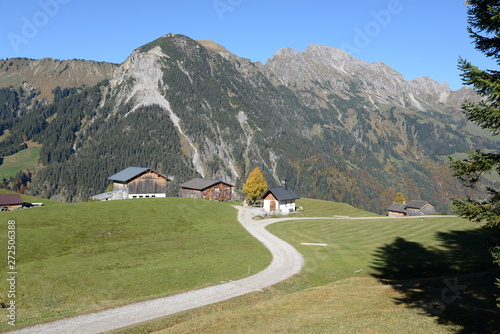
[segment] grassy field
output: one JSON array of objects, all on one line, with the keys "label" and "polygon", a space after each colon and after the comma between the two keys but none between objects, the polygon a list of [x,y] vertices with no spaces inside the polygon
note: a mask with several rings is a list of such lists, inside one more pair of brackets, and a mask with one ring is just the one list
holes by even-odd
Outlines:
[{"label": "grassy field", "polygon": [[378,217],[379,215],[353,207],[353,206],[343,203],[332,202],[328,201],[304,198],[297,200],[296,204],[297,208],[302,207],[303,209],[302,211],[298,211],[297,215],[307,217]]},{"label": "grassy field", "polygon": [[[500,326],[500,313],[492,296],[495,292],[494,279],[500,275],[484,245],[490,236],[477,226],[459,218],[449,217],[442,218],[388,219],[339,203],[303,199],[297,204],[305,209],[300,213],[311,217],[330,216],[335,218],[324,220],[289,221],[270,225],[268,229],[294,246],[305,256],[306,264],[301,274],[262,291],[114,332],[116,333],[356,333],[495,333]],[[182,198],[170,198],[74,204],[51,203],[44,207],[2,214],[3,220],[15,219],[17,228],[18,262],[18,301],[23,304],[18,310],[18,327],[149,299],[245,276],[265,268],[270,261],[270,254],[236,222],[236,210],[227,204]],[[0,329],[6,331],[6,310],[0,310]],[[6,243],[6,224],[1,224],[3,232],[0,236],[1,243]],[[328,244],[326,247],[302,245],[302,243]],[[346,219],[338,217],[363,217],[363,219]]]},{"label": "grassy field", "polygon": [[[300,274],[261,293],[256,293],[162,319],[115,333],[252,333],[497,333],[500,326],[500,312],[493,297],[495,290],[494,281],[500,274],[485,246],[485,242],[490,236],[476,225],[454,217],[436,218],[410,219],[365,219],[355,220],[339,219],[277,223],[268,227],[270,231],[294,245],[305,257],[306,265]],[[324,215],[337,205],[323,202],[315,202],[322,212],[318,216]],[[351,207],[334,213],[339,216],[353,216]],[[303,243],[325,243],[326,247],[300,245]]]},{"label": "grassy field", "polygon": [[[228,204],[183,198],[152,199],[57,205],[1,213],[1,245],[7,245],[7,220],[16,220],[17,300],[17,328],[29,325],[131,303],[240,278],[264,269],[271,262],[270,254],[263,246],[246,232],[236,219],[236,210]],[[0,310],[0,330],[7,330],[7,310]],[[2,279],[2,301],[7,301],[5,294],[7,281]],[[8,273],[6,260],[1,262],[1,269],[4,274]]]},{"label": "grassy field", "polygon": [[23,170],[30,169],[35,169],[38,164],[38,160],[40,156],[41,144],[40,146],[25,149],[19,152],[9,156],[4,157],[3,163],[0,167],[0,178],[6,178],[15,177],[17,173]]}]

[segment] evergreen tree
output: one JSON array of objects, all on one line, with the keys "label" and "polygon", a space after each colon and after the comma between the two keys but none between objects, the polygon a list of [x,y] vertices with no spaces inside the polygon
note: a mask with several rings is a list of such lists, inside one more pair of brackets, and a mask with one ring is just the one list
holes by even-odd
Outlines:
[{"label": "evergreen tree", "polygon": [[406,200],[404,194],[400,192],[397,192],[396,195],[394,202],[397,203],[404,204]]},{"label": "evergreen tree", "polygon": [[251,171],[248,178],[243,186],[242,192],[244,193],[246,199],[253,202],[263,194],[267,190],[268,186],[261,171],[259,167],[257,167]]},{"label": "evergreen tree", "polygon": [[[468,100],[464,101],[462,107],[464,113],[469,120],[497,136],[500,132],[500,71],[492,70],[482,70],[460,57],[459,66],[462,72],[461,76],[465,84],[470,85],[484,98],[476,103]],[[476,47],[488,57],[495,59],[498,65],[500,61],[500,6],[496,0],[468,0],[468,31]],[[482,175],[491,174],[500,175],[500,152],[496,151],[485,151],[477,150],[468,154],[468,158],[461,160],[454,160],[450,158],[451,166],[455,177],[463,181],[465,186],[474,188],[484,182]],[[464,200],[454,199],[455,210],[461,216],[465,217],[474,222],[483,223],[486,228],[500,232],[500,191],[491,187],[487,187],[489,198],[480,200],[469,197]],[[495,262],[500,265],[500,243],[491,247],[492,252]]]}]

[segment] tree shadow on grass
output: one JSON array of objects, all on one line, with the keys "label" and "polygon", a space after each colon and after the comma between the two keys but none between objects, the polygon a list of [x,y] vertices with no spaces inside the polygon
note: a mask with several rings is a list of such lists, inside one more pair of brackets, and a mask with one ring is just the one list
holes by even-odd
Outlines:
[{"label": "tree shadow on grass", "polygon": [[500,270],[493,262],[491,255],[486,246],[487,241],[493,237],[488,231],[479,229],[466,231],[439,232],[436,237],[441,243],[436,247],[426,247],[419,243],[397,238],[391,243],[378,248],[375,252],[371,267],[375,271],[372,275],[385,284],[389,284],[396,290],[402,293],[402,297],[394,299],[395,303],[419,309],[425,314],[435,317],[440,324],[453,325],[459,325],[462,329],[457,333],[500,333],[500,310],[497,306],[496,295],[500,294],[495,284],[496,277],[500,277]]}]

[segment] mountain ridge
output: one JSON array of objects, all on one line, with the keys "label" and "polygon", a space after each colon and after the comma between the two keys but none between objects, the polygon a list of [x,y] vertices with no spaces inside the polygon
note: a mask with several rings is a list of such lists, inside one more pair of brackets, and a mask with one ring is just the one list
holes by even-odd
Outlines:
[{"label": "mountain ridge", "polygon": [[59,86],[62,88],[92,86],[96,85],[100,81],[107,79],[112,75],[115,69],[119,65],[107,62],[100,62],[88,60],[80,60],[76,59],[68,60],[60,60],[49,58],[38,59],[16,58],[11,59],[0,60],[0,88],[6,88],[10,86],[24,86],[38,92],[38,99],[52,100],[52,90]]},{"label": "mountain ridge", "polygon": [[[397,191],[405,192],[407,198],[430,200],[446,211],[451,195],[465,194],[459,183],[452,178],[445,157],[479,147],[497,144],[466,123],[460,111],[460,100],[465,97],[478,99],[470,88],[452,92],[447,85],[425,77],[407,81],[401,74],[381,63],[366,63],[334,48],[312,45],[302,52],[287,48],[281,49],[265,64],[239,57],[208,41],[199,42],[182,35],[167,34],[135,50],[96,86],[82,86],[56,91],[54,102],[12,119],[13,125],[4,128],[12,133],[19,128],[32,129],[24,137],[44,143],[40,159],[46,167],[34,173],[28,191],[35,195],[69,201],[81,201],[105,189],[107,176],[131,165],[148,166],[174,179],[168,195],[178,195],[177,185],[192,177],[219,177],[240,187],[250,170],[259,165],[271,186],[285,176],[290,184],[301,196],[340,201],[379,213],[391,203]],[[16,142],[0,142],[0,149]],[[65,133],[56,135],[58,127]]]}]

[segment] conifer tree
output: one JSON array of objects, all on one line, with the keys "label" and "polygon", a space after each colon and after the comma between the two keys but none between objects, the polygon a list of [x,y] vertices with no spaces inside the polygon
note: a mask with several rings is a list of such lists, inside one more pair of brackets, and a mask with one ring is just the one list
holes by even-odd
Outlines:
[{"label": "conifer tree", "polygon": [[[462,105],[462,110],[468,119],[483,128],[488,130],[494,135],[498,135],[500,131],[500,71],[494,70],[482,70],[460,57],[459,62],[459,68],[462,72],[461,76],[464,83],[473,87],[483,98],[480,102],[464,101]],[[468,31],[477,49],[500,64],[500,6],[498,1],[486,0],[467,0]],[[487,174],[493,174],[500,175],[500,152],[477,150],[469,153],[467,158],[463,160],[455,160],[450,157],[451,166],[455,176],[463,182],[465,186],[474,188],[484,181],[482,177]],[[454,199],[454,207],[458,214],[474,222],[483,223],[486,228],[500,232],[500,191],[490,186],[486,188],[489,196],[485,199],[475,199],[470,197],[464,200]],[[496,263],[500,265],[500,244],[491,245],[491,250]]]},{"label": "conifer tree", "polygon": [[261,171],[259,167],[257,167],[251,171],[244,185],[242,191],[245,196],[245,200],[246,199],[250,201],[253,202],[263,194],[267,190],[268,186]]}]

